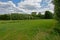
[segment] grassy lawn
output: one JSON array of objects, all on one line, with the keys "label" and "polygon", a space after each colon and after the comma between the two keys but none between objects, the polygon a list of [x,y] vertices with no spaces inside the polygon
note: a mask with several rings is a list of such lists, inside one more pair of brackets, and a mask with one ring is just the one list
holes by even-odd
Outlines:
[{"label": "grassy lawn", "polygon": [[43,20],[45,19],[41,20],[25,20],[11,21],[0,21],[0,40],[59,40],[60,38],[60,37],[55,34],[57,33],[51,32],[53,29],[55,25],[55,20],[51,20],[53,19],[49,20],[50,19],[47,20]]}]

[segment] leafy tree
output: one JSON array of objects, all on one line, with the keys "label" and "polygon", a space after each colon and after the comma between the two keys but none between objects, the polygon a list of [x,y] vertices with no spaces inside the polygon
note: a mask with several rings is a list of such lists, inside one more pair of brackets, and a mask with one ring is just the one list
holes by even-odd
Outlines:
[{"label": "leafy tree", "polygon": [[9,15],[5,14],[4,15],[0,15],[0,20],[9,20],[10,19]]},{"label": "leafy tree", "polygon": [[36,15],[37,17],[36,13],[38,12],[32,12],[31,14],[33,17],[33,19],[37,19],[37,18]]},{"label": "leafy tree", "polygon": [[32,12],[31,14],[32,16],[36,16],[36,13],[38,12]]},{"label": "leafy tree", "polygon": [[49,11],[46,11],[45,14],[45,19],[52,19],[53,18],[53,14]]},{"label": "leafy tree", "polygon": [[10,15],[11,18],[9,19],[14,20],[18,20],[18,14],[16,13],[14,13]]},{"label": "leafy tree", "polygon": [[37,16],[40,20],[42,17],[41,12],[39,12]]},{"label": "leafy tree", "polygon": [[54,27],[55,31],[58,31],[56,32],[60,33],[60,0],[54,0],[55,10],[54,8],[55,14],[55,18],[58,22],[56,25],[55,29]]},{"label": "leafy tree", "polygon": [[60,23],[60,0],[54,0],[55,7],[55,11],[54,9],[56,17],[56,18]]}]

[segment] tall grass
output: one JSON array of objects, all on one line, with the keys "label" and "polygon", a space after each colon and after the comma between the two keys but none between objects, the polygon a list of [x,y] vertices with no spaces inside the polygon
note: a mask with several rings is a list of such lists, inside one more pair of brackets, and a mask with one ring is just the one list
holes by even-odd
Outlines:
[{"label": "tall grass", "polygon": [[9,21],[0,21],[0,40],[60,40],[60,38],[56,33],[52,31],[55,25],[55,20],[48,20],[42,19],[44,20],[20,20],[16,21],[18,20],[12,21],[13,20]]}]

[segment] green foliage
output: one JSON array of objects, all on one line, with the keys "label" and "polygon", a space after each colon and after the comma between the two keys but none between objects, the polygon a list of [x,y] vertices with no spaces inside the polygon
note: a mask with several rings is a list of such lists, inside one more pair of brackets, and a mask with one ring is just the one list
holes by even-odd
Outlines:
[{"label": "green foliage", "polygon": [[0,20],[22,20],[29,19],[27,20],[32,19],[33,19],[33,16],[29,14],[20,14],[16,13],[12,13],[10,14],[6,14],[0,15]]},{"label": "green foliage", "polygon": [[[47,19],[45,18],[49,19],[52,19],[52,15],[49,11],[49,13],[46,12],[46,14],[49,14],[46,16],[42,15],[40,11],[37,15],[36,12],[32,12],[31,14],[26,14],[16,13],[6,14],[0,15],[0,20],[25,20],[38,19]],[[48,17],[49,17],[50,18],[48,18]]]},{"label": "green foliage", "polygon": [[36,16],[36,13],[38,12],[32,12],[31,14],[32,16]]},{"label": "green foliage", "polygon": [[46,11],[45,14],[45,19],[52,19],[53,18],[53,14],[49,11]]},{"label": "green foliage", "polygon": [[38,17],[41,19],[42,19],[42,15],[40,11],[37,16]]},{"label": "green foliage", "polygon": [[54,0],[55,10],[56,19],[59,21],[60,21],[60,0]]},{"label": "green foliage", "polygon": [[37,19],[36,15],[37,17],[37,12],[32,12],[31,14],[33,18],[33,19]]},{"label": "green foliage", "polygon": [[10,15],[12,20],[18,20],[18,14],[16,13],[14,14],[12,14]]},{"label": "green foliage", "polygon": [[60,34],[60,0],[54,0],[55,10],[54,8],[55,14],[55,19],[59,22],[57,22],[55,27],[54,30]]},{"label": "green foliage", "polygon": [[9,15],[5,14],[4,15],[0,15],[0,20],[9,20],[10,19]]}]

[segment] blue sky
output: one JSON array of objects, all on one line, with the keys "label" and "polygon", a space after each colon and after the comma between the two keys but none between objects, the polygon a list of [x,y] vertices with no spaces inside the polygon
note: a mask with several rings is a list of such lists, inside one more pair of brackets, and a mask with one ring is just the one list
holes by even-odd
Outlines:
[{"label": "blue sky", "polygon": [[[43,13],[47,10],[51,11],[52,13],[54,9],[54,5],[50,2],[53,0],[0,0],[0,5],[1,3],[0,8],[0,13],[4,12],[3,13],[6,11],[6,13],[8,13],[12,11],[13,12],[26,12],[26,13],[30,12],[31,14],[32,11],[41,12]],[[5,11],[6,6],[7,8]],[[9,5],[9,3],[10,3],[10,4]]]},{"label": "blue sky", "polygon": [[13,1],[15,4],[23,0],[0,0],[2,2]]},{"label": "blue sky", "polygon": [[17,5],[17,3],[21,2],[22,1],[24,0],[0,0],[2,2],[12,1],[13,3]]},{"label": "blue sky", "polygon": [[[17,4],[18,3],[25,0],[0,0],[2,2],[12,1],[16,6]],[[49,4],[47,2],[49,2],[49,0],[46,2],[45,0],[42,0],[41,5],[43,6],[47,6]]]}]

